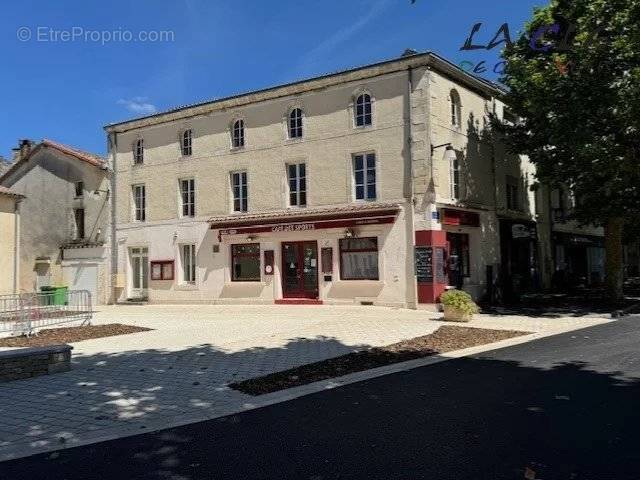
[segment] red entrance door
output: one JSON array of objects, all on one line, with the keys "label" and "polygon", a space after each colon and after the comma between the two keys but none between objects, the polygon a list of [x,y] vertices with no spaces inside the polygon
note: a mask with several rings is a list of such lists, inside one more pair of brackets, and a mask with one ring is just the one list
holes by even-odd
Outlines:
[{"label": "red entrance door", "polygon": [[303,242],[283,242],[282,247],[282,269],[283,275],[282,279],[283,291],[284,298],[305,298],[318,299],[318,276],[317,241],[305,241]]}]

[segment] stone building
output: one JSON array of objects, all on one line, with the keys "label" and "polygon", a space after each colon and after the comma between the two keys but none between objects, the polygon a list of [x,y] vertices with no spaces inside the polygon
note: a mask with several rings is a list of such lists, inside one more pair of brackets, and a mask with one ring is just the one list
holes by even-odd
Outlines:
[{"label": "stone building", "polygon": [[23,198],[23,196],[14,192],[8,188],[0,186],[0,295],[14,293],[17,291],[17,265],[16,260],[19,256],[18,243],[20,223],[19,210],[19,205]]},{"label": "stone building", "polygon": [[109,197],[110,175],[105,162],[101,157],[46,139],[37,144],[23,139],[16,150],[16,156],[12,165],[0,178],[0,184],[25,197],[19,204],[20,225],[17,246],[19,253],[12,257],[17,264],[16,292],[31,292],[50,285],[65,285],[74,290],[89,290],[92,294],[94,303],[106,303],[110,301],[109,264],[110,201]]},{"label": "stone building", "polygon": [[145,298],[152,302],[378,304],[413,308],[434,302],[448,285],[459,286],[478,298],[490,293],[499,279],[517,278],[522,289],[533,289],[550,282],[554,265],[549,248],[542,248],[539,241],[552,233],[538,232],[539,220],[546,215],[531,187],[535,170],[526,158],[510,155],[488,129],[490,114],[509,120],[500,87],[471,75],[434,53],[408,53],[399,58],[319,77],[193,105],[106,126],[115,206],[112,260],[114,295],[118,300]]}]

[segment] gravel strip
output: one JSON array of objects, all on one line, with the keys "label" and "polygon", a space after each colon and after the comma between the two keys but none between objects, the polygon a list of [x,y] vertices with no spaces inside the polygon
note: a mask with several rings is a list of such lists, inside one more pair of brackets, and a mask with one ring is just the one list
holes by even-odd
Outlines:
[{"label": "gravel strip", "polygon": [[230,388],[255,396],[303,385],[352,373],[392,364],[499,341],[510,338],[528,334],[529,332],[462,327],[458,326],[442,326],[434,333],[382,347],[351,353],[345,355],[271,374],[230,384]]},{"label": "gravel strip", "polygon": [[45,329],[41,330],[35,335],[29,337],[23,336],[4,338],[0,339],[0,347],[27,347],[46,346],[67,343],[71,343],[91,339],[107,337],[153,330],[149,328],[119,324],[115,324],[91,325],[82,326]]}]

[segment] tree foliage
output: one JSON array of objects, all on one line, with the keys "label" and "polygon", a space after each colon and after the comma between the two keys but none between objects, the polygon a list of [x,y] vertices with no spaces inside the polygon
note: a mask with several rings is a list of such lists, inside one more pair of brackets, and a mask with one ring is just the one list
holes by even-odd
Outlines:
[{"label": "tree foliage", "polygon": [[513,151],[527,155],[536,166],[538,179],[548,185],[570,187],[578,201],[574,214],[577,220],[586,224],[606,225],[613,218],[640,219],[640,0],[553,0],[548,6],[535,10],[533,17],[517,40],[506,48],[502,55],[507,64],[501,81],[508,89],[506,101],[522,122],[516,125],[499,125]]}]

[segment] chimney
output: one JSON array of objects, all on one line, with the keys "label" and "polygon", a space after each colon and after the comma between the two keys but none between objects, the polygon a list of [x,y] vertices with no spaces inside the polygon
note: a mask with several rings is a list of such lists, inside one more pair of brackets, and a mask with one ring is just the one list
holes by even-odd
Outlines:
[{"label": "chimney", "polygon": [[416,55],[418,54],[418,51],[414,49],[408,48],[402,53],[401,57],[404,57]]},{"label": "chimney", "polygon": [[13,161],[19,161],[25,158],[29,155],[34,144],[33,140],[27,139],[20,139],[18,143],[18,147],[13,149],[14,153]]}]

